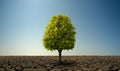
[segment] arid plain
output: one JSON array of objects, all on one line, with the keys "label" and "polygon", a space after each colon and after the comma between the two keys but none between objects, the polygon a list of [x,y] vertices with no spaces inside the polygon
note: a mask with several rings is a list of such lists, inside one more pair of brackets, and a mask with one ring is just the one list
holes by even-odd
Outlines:
[{"label": "arid plain", "polygon": [[60,64],[59,64],[58,60],[58,56],[0,56],[0,71],[120,71],[120,56],[62,56],[62,62],[64,63]]}]

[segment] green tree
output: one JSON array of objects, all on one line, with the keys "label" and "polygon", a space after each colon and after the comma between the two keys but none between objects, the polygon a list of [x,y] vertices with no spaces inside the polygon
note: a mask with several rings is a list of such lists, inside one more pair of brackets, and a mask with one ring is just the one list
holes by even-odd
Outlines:
[{"label": "green tree", "polygon": [[61,14],[57,14],[59,15],[52,16],[47,25],[45,31],[44,35],[42,39],[44,47],[48,50],[54,51],[52,50],[57,50],[59,54],[59,61],[61,64],[61,56],[62,50],[67,50],[72,49],[74,48],[75,40],[75,34],[76,34],[74,26],[73,26],[69,17]]}]

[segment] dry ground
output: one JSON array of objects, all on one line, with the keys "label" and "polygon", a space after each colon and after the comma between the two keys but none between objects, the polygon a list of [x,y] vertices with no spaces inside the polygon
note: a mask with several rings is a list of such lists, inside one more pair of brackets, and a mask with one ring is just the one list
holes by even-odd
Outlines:
[{"label": "dry ground", "polygon": [[63,64],[59,64],[58,61],[58,57],[56,56],[0,56],[0,71],[120,71],[120,56],[63,56],[62,58]]}]

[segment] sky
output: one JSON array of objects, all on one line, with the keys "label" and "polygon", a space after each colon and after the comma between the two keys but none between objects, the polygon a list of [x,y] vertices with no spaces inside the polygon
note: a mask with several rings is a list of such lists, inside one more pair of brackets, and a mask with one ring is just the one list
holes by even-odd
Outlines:
[{"label": "sky", "polygon": [[31,55],[29,56],[38,55],[36,56],[43,55],[49,55],[53,56],[54,55],[58,55],[58,51],[49,51],[44,48],[42,42],[42,38],[44,34],[45,28],[51,16],[59,14],[62,14],[70,17],[71,21],[75,28],[76,34],[76,40],[75,45],[73,50],[64,50],[61,55],[120,55],[120,1],[118,0],[0,0],[0,56],[19,55]]}]

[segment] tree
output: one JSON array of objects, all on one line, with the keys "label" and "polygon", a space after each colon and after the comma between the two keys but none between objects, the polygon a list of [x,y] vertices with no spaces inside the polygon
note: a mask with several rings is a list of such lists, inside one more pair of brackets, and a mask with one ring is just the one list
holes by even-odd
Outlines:
[{"label": "tree", "polygon": [[61,60],[61,56],[62,50],[67,50],[72,49],[74,48],[75,40],[75,34],[76,34],[74,26],[73,26],[69,17],[61,14],[57,14],[59,15],[52,16],[47,25],[45,31],[44,35],[42,39],[43,43],[43,46],[48,50],[52,50],[50,51],[57,50],[59,54],[59,62],[62,63]]}]

